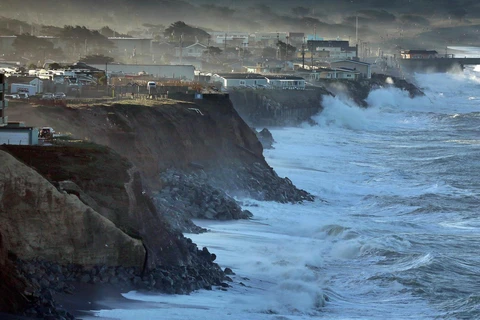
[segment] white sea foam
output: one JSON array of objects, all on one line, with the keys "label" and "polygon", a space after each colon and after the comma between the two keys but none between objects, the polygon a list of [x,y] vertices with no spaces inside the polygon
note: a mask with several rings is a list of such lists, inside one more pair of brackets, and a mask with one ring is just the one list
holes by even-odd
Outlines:
[{"label": "white sea foam", "polygon": [[[456,114],[462,115],[478,107],[470,97],[480,95],[476,80],[469,76],[434,75],[417,76],[427,96],[412,99],[404,92],[393,88],[375,90],[368,97],[371,108],[365,109],[339,98],[327,97],[324,101],[325,110],[312,118],[319,124],[290,128],[270,128],[276,142],[275,149],[264,151],[267,160],[280,176],[287,176],[297,185],[318,197],[316,201],[302,204],[283,204],[249,200],[243,202],[254,215],[253,220],[225,222],[195,221],[212,231],[199,235],[189,235],[200,247],[205,246],[217,254],[217,262],[223,267],[231,267],[236,273],[228,290],[199,291],[186,296],[131,293],[124,295],[129,299],[154,303],[140,309],[118,308],[98,312],[99,316],[117,319],[260,319],[291,320],[320,318],[333,319],[384,319],[386,315],[393,319],[431,319],[442,315],[431,298],[421,295],[432,288],[417,288],[422,282],[410,277],[417,274],[420,278],[422,268],[430,266],[438,256],[449,255],[450,251],[438,251],[448,247],[448,240],[433,248],[426,245],[441,240],[444,234],[451,234],[453,239],[467,233],[470,238],[477,230],[478,220],[465,222],[463,216],[444,212],[410,215],[412,211],[430,205],[429,195],[448,197],[453,200],[478,196],[478,192],[454,186],[440,176],[432,176],[426,171],[412,169],[414,164],[421,168],[434,162],[451,161],[451,154],[472,152],[471,144],[447,143],[448,139],[437,136],[453,134],[448,126],[461,117],[451,118]],[[469,141],[473,138],[451,136],[451,141]],[[452,144],[458,149],[450,151]],[[463,258],[476,258],[470,254]]]}]

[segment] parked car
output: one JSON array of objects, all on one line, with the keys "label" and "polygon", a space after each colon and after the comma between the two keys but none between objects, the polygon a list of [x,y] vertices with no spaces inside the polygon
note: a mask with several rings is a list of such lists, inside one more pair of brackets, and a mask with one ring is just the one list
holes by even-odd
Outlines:
[{"label": "parked car", "polygon": [[66,98],[66,94],[62,92],[58,92],[54,94],[54,98],[57,99],[64,99]]},{"label": "parked car", "polygon": [[18,94],[21,100],[22,99],[29,99],[29,97],[28,93],[24,93],[24,92],[22,93],[18,93]]},{"label": "parked car", "polygon": [[17,94],[5,94],[4,97],[6,99],[20,99],[20,96]]},{"label": "parked car", "polygon": [[51,139],[54,137],[55,131],[52,127],[42,127],[39,131],[38,137],[40,138],[47,139]]},{"label": "parked car", "polygon": [[41,98],[43,100],[53,100],[54,98],[54,94],[52,93],[44,93]]}]

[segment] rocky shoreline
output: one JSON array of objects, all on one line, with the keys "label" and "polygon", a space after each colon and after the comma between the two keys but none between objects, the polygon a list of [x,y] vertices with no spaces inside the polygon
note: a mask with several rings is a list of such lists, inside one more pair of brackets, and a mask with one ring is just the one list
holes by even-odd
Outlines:
[{"label": "rocky shoreline", "polygon": [[[298,203],[315,200],[311,194],[296,187],[288,177],[279,177],[263,158],[263,148],[273,148],[274,139],[267,129],[257,133],[238,114],[228,97],[216,97],[211,101],[206,99],[197,105],[181,102],[149,106],[135,105],[101,105],[76,108],[23,106],[16,109],[20,121],[24,116],[36,120],[35,126],[52,125],[60,131],[69,131],[85,140],[58,140],[51,146],[2,146],[0,154],[6,167],[1,169],[0,234],[7,238],[4,244],[0,241],[0,267],[6,265],[13,269],[11,276],[0,274],[0,278],[19,277],[7,288],[20,293],[17,308],[7,311],[27,316],[48,319],[74,319],[74,315],[57,303],[57,296],[74,294],[78,285],[108,286],[114,290],[142,290],[176,294],[186,294],[199,289],[228,290],[231,270],[223,270],[214,262],[216,257],[206,248],[199,249],[183,232],[196,233],[207,231],[193,224],[192,219],[230,220],[252,218],[251,212],[242,209],[240,199],[247,198],[284,203]],[[319,104],[295,114],[295,122],[299,116],[318,112]],[[121,239],[127,246],[118,248],[113,239]],[[69,243],[71,247],[56,247],[56,243]],[[190,111],[194,105],[201,113]],[[107,264],[102,254],[110,256]],[[312,95],[315,100],[321,90]],[[0,312],[3,307],[0,292]],[[282,121],[289,117],[283,112]],[[44,228],[40,233],[34,228]],[[112,238],[98,236],[116,235]]]},{"label": "rocky shoreline", "polygon": [[372,74],[371,79],[352,80],[348,79],[320,79],[304,90],[259,90],[244,88],[232,90],[229,94],[236,109],[245,121],[254,127],[269,126],[295,126],[305,122],[310,122],[312,116],[323,110],[323,97],[328,96],[336,96],[345,97],[361,107],[368,107],[366,99],[371,91],[380,88],[393,87],[406,92],[412,97],[425,95],[416,86],[406,80],[381,74]]},{"label": "rocky shoreline", "polygon": [[199,250],[195,244],[190,241],[190,250],[195,254],[197,262],[192,266],[164,266],[146,271],[134,267],[126,268],[121,266],[111,267],[103,265],[86,268],[75,264],[65,265],[37,259],[26,261],[18,259],[14,262],[21,277],[29,284],[25,291],[25,295],[29,300],[27,307],[23,314],[27,317],[54,320],[70,320],[75,319],[74,315],[60,305],[56,298],[63,294],[74,295],[77,285],[88,284],[99,286],[108,286],[116,292],[124,292],[132,290],[143,291],[152,291],[170,294],[187,294],[193,291],[202,289],[209,290],[217,289],[224,290],[230,286],[224,281],[232,281],[226,274],[231,273],[228,269],[224,272],[217,264],[212,263],[216,256],[209,252],[207,248]]}]

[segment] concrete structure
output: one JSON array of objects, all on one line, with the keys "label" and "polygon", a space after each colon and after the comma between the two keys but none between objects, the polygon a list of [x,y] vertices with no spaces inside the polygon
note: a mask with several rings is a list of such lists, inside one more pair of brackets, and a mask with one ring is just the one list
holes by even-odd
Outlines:
[{"label": "concrete structure", "polygon": [[0,144],[19,145],[38,145],[38,128],[20,126],[14,125],[8,125],[6,126],[0,127]]},{"label": "concrete structure", "polygon": [[336,69],[341,69],[360,72],[360,77],[368,79],[372,78],[371,77],[371,64],[364,62],[353,60],[342,60],[338,61],[332,62],[330,64],[331,68]]},{"label": "concrete structure", "polygon": [[18,77],[12,76],[9,77],[10,87],[10,93],[26,92],[30,95],[32,95],[43,92],[43,81],[36,77],[20,76]]},{"label": "concrete structure", "polygon": [[138,75],[141,73],[146,73],[146,74],[156,78],[162,78],[183,80],[194,81],[194,73],[195,67],[191,65],[161,65],[121,64],[109,64],[106,66],[103,64],[91,64],[90,66],[98,69],[103,70],[107,69],[108,74],[112,73],[128,75]]},{"label": "concrete structure", "polygon": [[267,81],[265,77],[259,74],[245,73],[226,73],[222,74],[216,74],[212,75],[211,80],[213,82],[222,82],[222,87],[227,89],[235,87],[250,87],[248,86],[254,87],[260,85],[266,85]]},{"label": "concrete structure", "polygon": [[285,89],[304,90],[305,88],[305,79],[301,77],[294,76],[290,76],[286,75],[288,76],[266,76],[267,83],[272,87],[278,89]]}]

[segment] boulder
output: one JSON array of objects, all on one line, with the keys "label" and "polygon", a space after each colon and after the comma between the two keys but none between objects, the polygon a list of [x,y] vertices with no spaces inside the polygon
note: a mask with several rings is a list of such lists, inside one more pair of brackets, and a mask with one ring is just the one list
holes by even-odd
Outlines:
[{"label": "boulder", "polygon": [[266,127],[259,132],[258,131],[257,136],[262,145],[264,149],[273,149],[273,143],[275,142],[271,133]]}]

